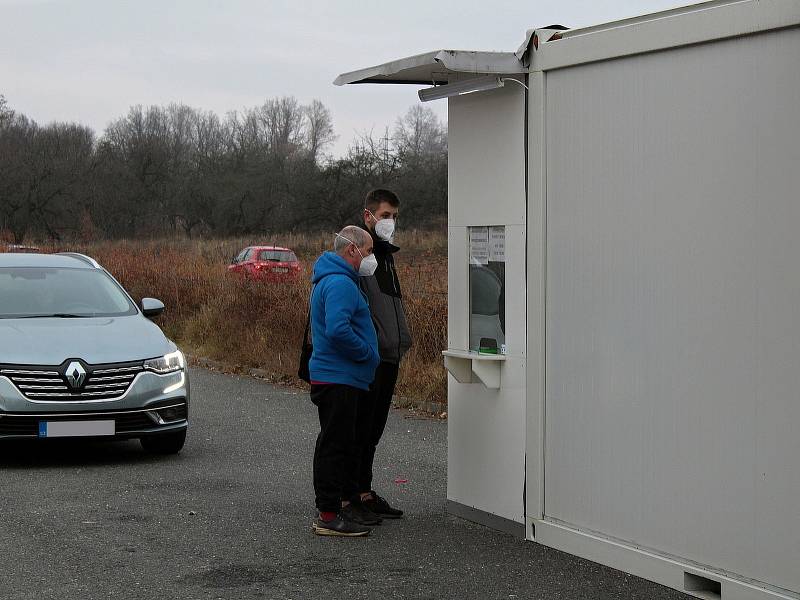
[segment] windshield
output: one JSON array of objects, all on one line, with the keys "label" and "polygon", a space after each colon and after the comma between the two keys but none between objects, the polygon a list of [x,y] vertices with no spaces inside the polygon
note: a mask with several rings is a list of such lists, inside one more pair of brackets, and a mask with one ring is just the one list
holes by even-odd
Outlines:
[{"label": "windshield", "polygon": [[116,282],[102,270],[89,269],[18,267],[0,268],[0,318],[29,318],[55,316],[60,317],[105,317],[131,315],[138,313],[136,308]]},{"label": "windshield", "polygon": [[297,262],[297,257],[292,251],[267,250],[263,250],[259,252],[258,259],[260,261],[289,262]]}]

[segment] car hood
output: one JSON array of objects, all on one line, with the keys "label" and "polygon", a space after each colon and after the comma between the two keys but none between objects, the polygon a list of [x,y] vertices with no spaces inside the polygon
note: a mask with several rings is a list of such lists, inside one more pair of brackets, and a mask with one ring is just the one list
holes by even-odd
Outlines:
[{"label": "car hood", "polygon": [[80,359],[90,364],[98,364],[133,361],[160,356],[175,349],[174,344],[167,339],[158,326],[140,315],[110,318],[58,318],[4,319],[0,321],[0,363],[9,364],[57,366],[69,359]]}]

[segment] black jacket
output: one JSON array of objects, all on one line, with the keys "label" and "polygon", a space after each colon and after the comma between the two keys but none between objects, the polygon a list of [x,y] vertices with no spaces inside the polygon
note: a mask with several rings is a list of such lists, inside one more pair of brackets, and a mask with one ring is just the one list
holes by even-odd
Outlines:
[{"label": "black jacket", "polygon": [[378,266],[373,276],[360,278],[360,286],[367,297],[373,322],[377,333],[380,359],[384,362],[398,364],[407,350],[411,347],[412,341],[405,313],[399,281],[396,273],[393,256],[400,248],[378,238],[367,229],[373,238],[374,252],[377,258]]}]

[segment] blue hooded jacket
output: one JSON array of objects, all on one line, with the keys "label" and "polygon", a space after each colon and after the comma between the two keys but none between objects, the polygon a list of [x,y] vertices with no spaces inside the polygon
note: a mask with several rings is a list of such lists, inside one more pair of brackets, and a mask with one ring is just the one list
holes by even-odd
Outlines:
[{"label": "blue hooded jacket", "polygon": [[311,299],[311,334],[313,350],[309,365],[311,380],[317,382],[344,384],[364,390],[368,390],[379,362],[377,337],[366,298],[359,288],[359,276],[352,266],[336,253],[328,251],[321,255],[313,267],[312,282],[314,286]]}]

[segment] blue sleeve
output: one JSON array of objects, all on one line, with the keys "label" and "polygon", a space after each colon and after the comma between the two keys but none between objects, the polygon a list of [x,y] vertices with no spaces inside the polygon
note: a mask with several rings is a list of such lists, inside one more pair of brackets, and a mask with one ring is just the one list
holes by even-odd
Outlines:
[{"label": "blue sleeve", "polygon": [[325,290],[324,298],[325,320],[325,335],[329,340],[333,340],[338,350],[350,359],[356,362],[363,362],[371,359],[374,352],[370,345],[357,335],[352,326],[352,321],[358,306],[359,292],[355,285],[328,285]]}]

